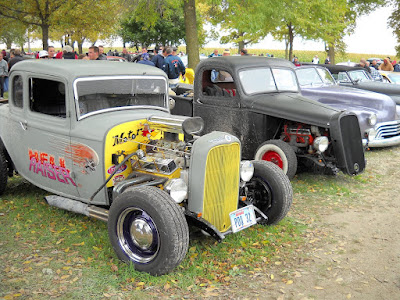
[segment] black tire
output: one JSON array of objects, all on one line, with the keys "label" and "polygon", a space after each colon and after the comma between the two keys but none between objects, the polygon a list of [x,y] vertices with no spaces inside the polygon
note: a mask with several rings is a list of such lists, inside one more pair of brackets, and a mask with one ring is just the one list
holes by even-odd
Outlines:
[{"label": "black tire", "polygon": [[[108,226],[108,231],[110,242],[119,259],[127,263],[132,263],[136,270],[148,273],[152,275],[159,275],[166,274],[179,265],[186,255],[189,242],[189,232],[187,223],[182,209],[171,198],[166,192],[154,187],[139,187],[129,189],[121,194],[113,202],[109,211]],[[142,229],[140,232],[133,227],[134,223]],[[133,234],[137,234],[136,238]]]},{"label": "black tire", "polygon": [[253,161],[254,169],[254,174],[252,179],[246,183],[247,193],[247,198],[246,203],[252,204],[258,208],[268,217],[268,221],[262,221],[261,223],[269,225],[276,224],[286,216],[289,210],[293,200],[293,193],[291,184],[288,178],[277,165],[267,161]]},{"label": "black tire", "polygon": [[5,191],[7,185],[8,175],[8,169],[6,156],[4,152],[2,150],[0,153],[0,195],[2,195]]},{"label": "black tire", "polygon": [[290,145],[285,142],[281,140],[270,140],[263,143],[257,148],[254,160],[263,160],[270,161],[279,166],[290,179],[294,177],[297,171],[298,161],[295,153],[293,149]]}]

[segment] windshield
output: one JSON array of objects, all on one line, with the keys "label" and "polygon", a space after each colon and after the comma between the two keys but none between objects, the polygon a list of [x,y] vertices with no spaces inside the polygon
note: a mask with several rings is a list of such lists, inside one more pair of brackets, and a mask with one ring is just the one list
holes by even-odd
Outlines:
[{"label": "windshield", "polygon": [[105,77],[83,78],[77,79],[74,84],[74,89],[78,110],[78,118],[107,110],[119,110],[134,107],[154,107],[167,109],[167,84],[165,79],[161,77],[150,76],[142,77],[135,77],[121,76],[119,77]]},{"label": "windshield", "polygon": [[352,71],[348,72],[350,77],[352,80],[353,81],[368,81],[372,80],[370,78],[364,70],[355,70],[357,71]]},{"label": "windshield", "polygon": [[292,70],[286,69],[280,69],[261,68],[257,69],[249,69],[243,70],[239,72],[239,77],[245,93],[248,94],[256,94],[269,92],[282,91],[298,91],[298,87],[295,74]]},{"label": "windshield", "polygon": [[302,69],[296,69],[296,73],[301,87],[314,86],[318,86],[323,85],[323,82],[316,69],[314,68],[306,68]]},{"label": "windshield", "polygon": [[390,78],[390,80],[393,82],[391,83],[400,84],[400,76],[396,74],[390,74],[392,73],[386,75]]}]

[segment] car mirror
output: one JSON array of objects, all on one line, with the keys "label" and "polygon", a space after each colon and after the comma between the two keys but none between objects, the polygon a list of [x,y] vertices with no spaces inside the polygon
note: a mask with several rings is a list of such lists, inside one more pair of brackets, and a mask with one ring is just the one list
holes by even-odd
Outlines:
[{"label": "car mirror", "polygon": [[202,118],[200,117],[192,117],[184,120],[182,124],[182,128],[185,134],[188,135],[196,135],[201,133],[204,128],[204,122]]}]

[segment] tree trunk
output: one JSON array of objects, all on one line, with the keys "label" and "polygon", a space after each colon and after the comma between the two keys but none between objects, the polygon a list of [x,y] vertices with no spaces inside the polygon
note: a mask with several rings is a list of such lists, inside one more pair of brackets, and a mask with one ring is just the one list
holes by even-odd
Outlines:
[{"label": "tree trunk", "polygon": [[83,45],[84,39],[80,41],[77,41],[78,46],[78,50],[79,54],[82,54],[83,52]]},{"label": "tree trunk", "polygon": [[289,43],[287,38],[285,38],[285,59],[288,60],[289,60],[289,56],[288,49]]},{"label": "tree trunk", "polygon": [[335,49],[334,45],[331,44],[333,43],[329,43],[328,46],[329,47],[328,52],[328,56],[329,54],[331,64],[335,64]]},{"label": "tree trunk", "polygon": [[197,29],[196,11],[195,4],[195,0],[184,0],[184,4],[183,6],[184,12],[186,44],[186,49],[188,57],[188,67],[194,69],[200,61],[199,54],[199,43]]},{"label": "tree trunk", "polygon": [[48,45],[49,31],[49,25],[47,24],[43,24],[41,25],[42,33],[43,49],[48,49]]},{"label": "tree trunk", "polygon": [[293,57],[293,43],[294,37],[293,28],[291,23],[289,23],[288,26],[289,43],[289,61],[292,61]]},{"label": "tree trunk", "polygon": [[11,41],[7,41],[6,45],[7,47],[7,49],[12,49],[12,42]]},{"label": "tree trunk", "polygon": [[238,54],[240,54],[242,49],[245,49],[245,43],[243,38],[244,34],[243,32],[239,32],[239,34],[238,34],[241,39],[238,43]]}]

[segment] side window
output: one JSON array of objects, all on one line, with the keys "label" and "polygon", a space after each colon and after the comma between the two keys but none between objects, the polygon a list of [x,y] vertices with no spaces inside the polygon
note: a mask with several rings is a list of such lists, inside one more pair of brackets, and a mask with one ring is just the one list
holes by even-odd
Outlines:
[{"label": "side window", "polygon": [[21,76],[15,76],[13,79],[13,88],[12,92],[13,96],[12,102],[13,101],[14,106],[21,108],[23,108],[23,80]]},{"label": "side window", "polygon": [[219,69],[208,70],[204,71],[203,76],[203,94],[208,96],[223,97],[227,97],[227,98],[236,96],[236,85],[231,74],[225,70]]},{"label": "side window", "polygon": [[66,117],[65,84],[61,82],[52,80],[37,78],[30,78],[30,88],[29,100],[30,110],[36,112],[48,115],[64,118]]}]

